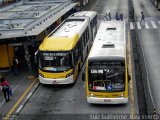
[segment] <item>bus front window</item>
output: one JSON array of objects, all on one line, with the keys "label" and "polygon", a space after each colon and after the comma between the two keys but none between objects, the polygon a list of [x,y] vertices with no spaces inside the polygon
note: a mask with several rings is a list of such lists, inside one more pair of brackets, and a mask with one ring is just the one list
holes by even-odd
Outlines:
[{"label": "bus front window", "polygon": [[40,62],[39,66],[42,70],[49,71],[58,72],[67,70],[71,68],[72,63],[71,54],[68,52],[41,52],[40,55],[39,60],[39,64]]},{"label": "bus front window", "polygon": [[92,66],[89,66],[89,75],[88,73],[89,77],[88,76],[89,82],[88,80],[89,89],[90,91],[94,91],[99,92],[97,91],[103,92],[101,91],[108,92],[120,92],[125,90],[125,67],[123,63],[123,66],[120,62],[119,66],[116,62],[116,65],[115,65],[110,62],[108,62],[107,65],[104,65],[100,64],[97,66],[96,64],[92,64]]}]

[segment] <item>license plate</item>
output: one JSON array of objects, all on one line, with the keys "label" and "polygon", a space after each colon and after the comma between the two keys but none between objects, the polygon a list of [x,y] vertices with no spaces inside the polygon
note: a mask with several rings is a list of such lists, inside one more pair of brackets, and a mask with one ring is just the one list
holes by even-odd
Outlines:
[{"label": "license plate", "polygon": [[104,102],[111,102],[111,100],[109,99],[104,99]]},{"label": "license plate", "polygon": [[53,80],[52,84],[58,84],[58,82],[54,81]]}]

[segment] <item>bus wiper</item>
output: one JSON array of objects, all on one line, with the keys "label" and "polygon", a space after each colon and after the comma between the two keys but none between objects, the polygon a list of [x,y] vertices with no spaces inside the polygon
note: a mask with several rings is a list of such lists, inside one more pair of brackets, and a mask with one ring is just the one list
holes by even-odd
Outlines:
[{"label": "bus wiper", "polygon": [[120,75],[118,74],[120,73],[116,73],[114,74],[106,77],[108,78],[116,76]]}]

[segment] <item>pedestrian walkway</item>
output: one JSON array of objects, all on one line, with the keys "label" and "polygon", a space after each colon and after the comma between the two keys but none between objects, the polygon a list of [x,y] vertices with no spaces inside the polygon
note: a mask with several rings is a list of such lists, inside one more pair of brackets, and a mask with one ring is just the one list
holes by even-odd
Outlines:
[{"label": "pedestrian walkway", "polygon": [[138,30],[145,29],[159,29],[160,27],[160,20],[156,19],[146,19],[145,22],[140,22],[140,19],[139,21],[140,17],[136,22],[130,22],[129,26],[130,24],[130,30],[134,30],[135,28],[135,24]]},{"label": "pedestrian walkway", "polygon": [[[27,71],[21,71],[18,76],[16,76],[11,72],[7,73],[4,75],[6,79],[9,83],[12,89],[13,94],[14,95],[10,97],[10,101],[6,103],[4,99],[2,91],[0,91],[0,114],[5,115],[13,108],[13,106],[18,107],[18,105],[16,106],[15,105],[18,101],[22,102],[24,102],[22,101],[24,100],[20,101],[20,99],[25,92],[28,88],[28,86],[29,86],[33,83],[34,79],[29,79],[28,77],[29,75]],[[26,97],[22,98],[24,99]]]}]

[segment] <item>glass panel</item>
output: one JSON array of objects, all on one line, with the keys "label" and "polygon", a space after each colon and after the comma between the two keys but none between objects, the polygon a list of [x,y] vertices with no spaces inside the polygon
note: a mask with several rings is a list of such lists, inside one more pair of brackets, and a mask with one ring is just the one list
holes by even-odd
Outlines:
[{"label": "glass panel", "polygon": [[56,53],[52,52],[41,52],[40,55],[39,60],[39,64],[40,62],[39,66],[42,70],[51,71],[64,71],[72,67],[71,66],[72,61],[71,56],[69,52],[54,52]]},{"label": "glass panel", "polygon": [[[117,92],[124,91],[125,89],[125,70],[124,61],[102,61],[100,62],[91,63],[89,64],[93,66],[89,66],[89,83],[88,81],[89,86],[89,90],[92,91],[96,91],[96,92],[100,91],[113,92]],[[104,64],[105,63],[107,64]]]}]

